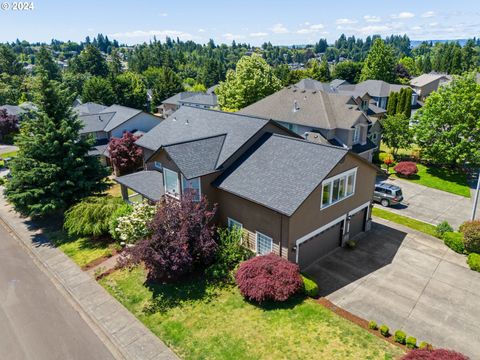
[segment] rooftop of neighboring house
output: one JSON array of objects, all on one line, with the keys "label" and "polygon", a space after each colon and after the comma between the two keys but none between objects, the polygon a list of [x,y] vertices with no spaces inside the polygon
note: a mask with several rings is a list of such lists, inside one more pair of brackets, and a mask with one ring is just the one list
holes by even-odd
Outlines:
[{"label": "rooftop of neighboring house", "polygon": [[92,103],[87,103],[75,107],[80,113],[79,118],[84,122],[84,127],[80,133],[88,133],[102,131],[109,132],[142,112],[142,110],[135,109],[119,105],[114,105],[107,107],[103,105]]},{"label": "rooftop of neighboring house", "polygon": [[427,74],[423,74],[410,80],[410,85],[416,87],[422,87],[439,80],[451,81],[452,77],[451,76],[447,74],[433,73],[429,73]]},{"label": "rooftop of neighboring house", "polygon": [[[243,145],[269,122],[268,120],[254,117],[187,106],[183,106],[135,142],[140,146],[155,151],[164,147],[170,156],[181,164],[191,163],[191,159],[196,159],[197,164],[192,164],[193,168],[184,169],[190,175],[215,171]],[[205,149],[210,154],[204,157]]]},{"label": "rooftop of neighboring house", "polygon": [[194,92],[190,92],[182,92],[175,95],[163,101],[162,100],[162,104],[170,104],[181,105],[184,103],[198,105],[217,106],[218,102],[217,101],[217,97],[214,93]]},{"label": "rooftop of neighboring house", "polygon": [[391,92],[399,92],[403,88],[410,88],[406,85],[391,84],[381,80],[367,80],[360,83],[352,85],[353,84],[344,84],[337,87],[337,89],[340,93],[345,92],[353,92],[357,94],[367,93],[373,97],[388,97]]},{"label": "rooftop of neighboring house", "polygon": [[206,90],[206,94],[214,94],[216,89],[216,87],[217,89],[219,85],[217,84],[214,85],[210,87]]},{"label": "rooftop of neighboring house", "polygon": [[[351,96],[327,92],[319,90],[305,90],[306,81],[303,81],[303,86],[292,85],[277,92],[241,110],[239,113],[254,116],[258,116],[275,120],[322,129],[334,129],[338,128],[349,129],[358,123],[368,123],[370,121]],[[319,82],[313,83],[308,83],[318,86]]]},{"label": "rooftop of neighboring house", "polygon": [[30,102],[25,102],[19,105],[11,105],[7,104],[0,106],[0,110],[6,110],[7,114],[15,116],[20,116],[29,111],[33,110],[37,110],[37,106]]}]

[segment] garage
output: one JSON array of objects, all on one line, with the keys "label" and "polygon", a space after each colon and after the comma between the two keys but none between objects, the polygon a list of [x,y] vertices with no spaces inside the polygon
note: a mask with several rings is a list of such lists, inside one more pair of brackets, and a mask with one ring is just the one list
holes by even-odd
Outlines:
[{"label": "garage", "polygon": [[336,224],[308,239],[298,245],[298,263],[301,269],[305,268],[323,256],[342,245],[341,244],[342,227],[343,221],[341,221]]},{"label": "garage", "polygon": [[350,221],[349,234],[349,238],[352,238],[360,233],[364,231],[364,229],[366,214],[367,208],[365,208],[352,215]]}]

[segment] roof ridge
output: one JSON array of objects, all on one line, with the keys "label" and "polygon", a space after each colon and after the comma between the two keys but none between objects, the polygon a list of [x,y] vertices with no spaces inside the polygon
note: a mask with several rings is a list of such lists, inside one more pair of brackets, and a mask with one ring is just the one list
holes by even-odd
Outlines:
[{"label": "roof ridge", "polygon": [[238,116],[255,119],[260,120],[267,122],[272,119],[252,115],[244,114],[237,112],[229,112],[215,109],[207,108],[200,108],[186,104],[183,107],[193,108],[194,109],[208,112],[212,112],[221,113],[227,115],[231,115]]},{"label": "roof ridge", "polygon": [[167,144],[162,146],[164,148],[172,146],[184,144],[198,141],[205,140],[209,139],[223,136],[225,137],[229,134],[225,133],[219,133],[221,134],[217,134],[203,137],[191,139],[192,140],[186,140],[174,143]]},{"label": "roof ridge", "polygon": [[337,150],[341,150],[347,152],[349,150],[338,146],[327,144],[322,144],[306,140],[306,139],[301,138],[297,138],[281,134],[275,133],[270,133],[275,137],[279,137],[284,138],[289,140],[293,140],[304,143],[319,146],[331,148],[333,148]]}]

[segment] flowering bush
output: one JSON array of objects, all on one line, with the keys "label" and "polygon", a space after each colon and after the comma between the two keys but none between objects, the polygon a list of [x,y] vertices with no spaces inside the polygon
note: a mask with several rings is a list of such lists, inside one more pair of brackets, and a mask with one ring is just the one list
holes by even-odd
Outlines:
[{"label": "flowering bush", "polygon": [[384,157],[383,162],[387,167],[387,169],[394,163],[394,159],[392,155],[390,154],[389,154]]},{"label": "flowering bush", "polygon": [[416,163],[408,161],[398,163],[394,168],[394,171],[398,174],[407,177],[414,175],[418,172],[418,169]]},{"label": "flowering bush", "polygon": [[190,272],[197,266],[207,266],[213,262],[217,248],[217,244],[214,239],[215,229],[211,223],[216,211],[216,205],[212,210],[208,210],[208,204],[204,196],[198,201],[194,201],[193,193],[182,196],[181,201],[165,198],[159,204],[153,219],[148,225],[148,229],[151,235],[138,242],[132,248],[127,248],[121,261],[121,265],[125,266],[137,264],[143,262],[148,272],[147,279],[153,281],[172,281]]},{"label": "flowering bush", "polygon": [[243,296],[249,300],[260,303],[271,300],[276,301],[285,301],[297,292],[303,288],[303,283],[298,265],[290,262],[274,254],[269,254],[262,256],[258,256],[241,263],[235,277],[236,282]]},{"label": "flowering bush", "polygon": [[130,244],[132,244],[141,239],[147,237],[150,233],[149,224],[155,215],[156,207],[148,204],[146,201],[142,203],[137,203],[133,205],[133,210],[123,216],[118,217],[114,222],[117,224],[115,228],[110,227],[110,233],[114,239]]},{"label": "flowering bush", "polygon": [[469,358],[464,355],[457,352],[451,350],[441,349],[432,350],[424,349],[417,349],[409,352],[400,359],[403,360],[469,360]]}]

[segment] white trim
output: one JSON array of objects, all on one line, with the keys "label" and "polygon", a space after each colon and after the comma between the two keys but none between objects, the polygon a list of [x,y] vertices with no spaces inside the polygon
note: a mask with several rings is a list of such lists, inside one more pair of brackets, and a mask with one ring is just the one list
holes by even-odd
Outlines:
[{"label": "white trim", "polygon": [[[358,167],[349,170],[335,176],[326,179],[322,181],[321,186],[320,211],[334,205],[354,195],[355,194],[357,177],[357,171]],[[346,179],[344,186],[346,194],[348,187],[348,177],[352,174],[354,174],[354,178],[353,189],[352,193],[350,195],[346,195],[342,198],[336,201],[337,202],[332,202],[333,192],[333,182],[341,177]],[[331,183],[330,193],[329,204],[323,205],[323,188],[327,183]]]},{"label": "white trim", "polygon": [[259,233],[260,235],[270,239],[271,241],[271,245],[270,252],[274,251],[273,250],[273,238],[262,233],[258,231],[256,231],[255,246],[255,251],[256,255],[261,255],[258,252],[258,237]]},{"label": "white trim", "polygon": [[[189,179],[191,180],[198,179],[199,183],[199,200],[197,201],[200,201],[202,196],[201,183],[201,179],[200,177],[196,177],[196,178]],[[183,184],[183,180],[190,181],[184,177],[182,173],[181,175],[181,187],[182,195],[183,197],[184,189]]]},{"label": "white trim", "polygon": [[230,222],[235,223],[232,225],[236,225],[240,228],[243,229],[243,224],[234,219],[233,219],[229,217],[227,217],[227,225],[230,230],[231,226],[230,228]]},{"label": "white trim", "polygon": [[352,210],[348,213],[349,217],[351,215],[353,215],[359,212],[364,209],[364,208],[369,206],[371,202],[369,201],[365,203]]},{"label": "white trim", "polygon": [[[328,223],[323,226],[304,236],[299,239],[296,240],[296,263],[298,263],[299,253],[299,245],[327,229],[343,221],[346,223],[347,216],[346,214]],[[345,225],[344,227],[342,236],[344,234],[345,230]]]},{"label": "white trim", "polygon": [[[164,180],[164,184],[165,194],[176,199],[180,199],[181,194],[180,193],[180,188],[181,186],[179,177],[177,172],[176,172],[165,167],[163,168]],[[178,186],[177,188],[178,192],[178,196],[176,196],[168,192],[167,191],[166,177],[168,172],[173,173],[175,174],[177,178],[177,182]]]}]

